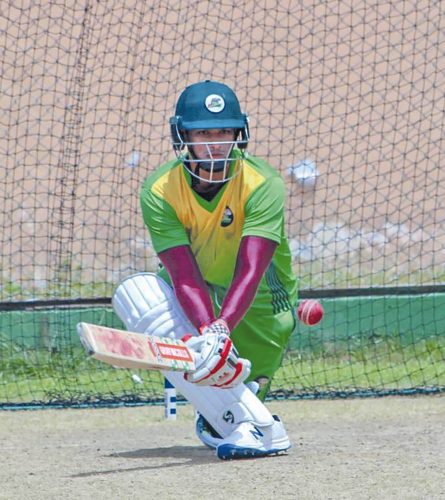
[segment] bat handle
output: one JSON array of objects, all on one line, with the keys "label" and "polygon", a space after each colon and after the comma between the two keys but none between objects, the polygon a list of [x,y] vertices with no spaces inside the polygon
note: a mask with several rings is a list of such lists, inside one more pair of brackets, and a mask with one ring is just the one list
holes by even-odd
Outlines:
[{"label": "bat handle", "polygon": [[174,386],[165,378],[164,381],[164,389],[165,411],[165,418],[168,420],[176,420],[177,415],[176,390]]}]

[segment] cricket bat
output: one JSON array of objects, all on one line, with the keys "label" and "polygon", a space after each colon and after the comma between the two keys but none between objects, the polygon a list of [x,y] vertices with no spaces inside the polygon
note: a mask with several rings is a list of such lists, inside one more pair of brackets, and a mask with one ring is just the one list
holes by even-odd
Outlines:
[{"label": "cricket bat", "polygon": [[82,344],[90,355],[95,359],[119,368],[158,370],[190,372],[195,370],[195,361],[193,351],[187,347],[185,343],[180,340],[147,335],[81,322],[76,326]]}]

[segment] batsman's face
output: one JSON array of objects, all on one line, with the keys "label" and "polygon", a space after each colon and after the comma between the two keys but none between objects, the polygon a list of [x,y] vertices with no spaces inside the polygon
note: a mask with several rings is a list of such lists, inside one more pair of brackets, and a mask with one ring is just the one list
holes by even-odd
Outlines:
[{"label": "batsman's face", "polygon": [[224,181],[229,168],[231,152],[233,148],[236,133],[234,129],[201,129],[189,131],[187,135],[188,147],[193,151],[193,157],[197,160],[194,165],[194,172],[198,174],[198,177],[203,187],[208,183],[216,183]]},{"label": "batsman's face", "polygon": [[202,130],[192,130],[188,132],[188,141],[193,144],[193,151],[196,158],[203,160],[215,160],[227,158],[230,154],[235,136],[235,131],[232,129],[206,129]]}]

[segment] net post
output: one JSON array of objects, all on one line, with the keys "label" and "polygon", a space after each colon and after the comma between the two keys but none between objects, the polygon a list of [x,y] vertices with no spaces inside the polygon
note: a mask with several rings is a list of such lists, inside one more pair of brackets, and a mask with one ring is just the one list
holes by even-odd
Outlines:
[{"label": "net post", "polygon": [[164,379],[164,394],[165,420],[176,420],[177,416],[177,405],[176,390],[172,383],[165,378]]}]

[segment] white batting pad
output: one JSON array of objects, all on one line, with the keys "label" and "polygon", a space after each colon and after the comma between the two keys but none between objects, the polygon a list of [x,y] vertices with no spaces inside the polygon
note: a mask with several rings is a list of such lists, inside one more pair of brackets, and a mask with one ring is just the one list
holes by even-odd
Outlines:
[{"label": "white batting pad", "polygon": [[274,421],[272,415],[263,403],[243,384],[231,389],[224,389],[208,386],[200,386],[187,382],[184,378],[182,373],[176,372],[163,372],[163,374],[176,388],[205,418],[216,431],[224,438],[230,435],[234,429],[242,422],[251,422],[260,427],[272,425]]},{"label": "white batting pad", "polygon": [[[175,338],[179,338],[188,333],[199,334],[185,315],[177,300],[171,287],[163,280],[154,273],[140,273],[128,277],[119,284],[113,295],[112,302],[114,310],[130,331]],[[269,411],[261,401],[243,384],[231,389],[222,389],[214,387],[197,386],[185,380],[182,372],[163,372],[164,377],[172,383],[176,388],[206,419],[217,432],[224,438],[230,435],[235,427],[242,422],[251,422],[261,427],[272,425],[274,421]]]},{"label": "white batting pad", "polygon": [[176,298],[172,289],[163,279],[152,273],[139,273],[128,277],[119,284],[112,297],[112,303],[114,310],[130,331],[146,333],[163,337],[181,338],[186,334],[199,334],[185,315]]}]

